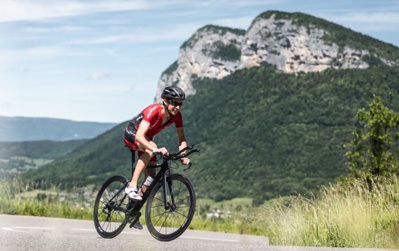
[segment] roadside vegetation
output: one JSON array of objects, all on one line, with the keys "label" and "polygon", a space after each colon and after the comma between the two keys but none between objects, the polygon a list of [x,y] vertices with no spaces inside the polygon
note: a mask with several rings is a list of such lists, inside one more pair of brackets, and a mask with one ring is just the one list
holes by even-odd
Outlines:
[{"label": "roadside vegetation", "polygon": [[254,217],[258,217],[259,227],[270,239],[271,243],[279,245],[350,247],[371,248],[399,248],[399,181],[398,176],[399,160],[398,156],[399,124],[399,115],[385,106],[380,97],[375,97],[369,104],[369,110],[361,109],[356,116],[359,126],[354,132],[354,139],[346,146],[350,173],[339,179],[337,183],[322,187],[318,193],[307,198],[300,196],[291,199],[288,203],[262,207]]},{"label": "roadside vegetation", "polygon": [[399,216],[398,212],[399,198],[399,181],[397,175],[390,178],[383,179],[370,185],[366,180],[357,180],[350,185],[336,184],[323,187],[319,193],[309,198],[299,196],[292,199],[285,204],[265,205],[259,208],[253,216],[262,235],[268,236],[271,244],[276,245],[305,246],[334,247],[369,248],[399,248]]},{"label": "roadside vegetation", "polygon": [[39,189],[42,184],[24,181],[18,178],[0,179],[0,214],[26,215],[50,217],[54,217],[78,219],[92,219],[92,206],[90,203],[92,195],[90,194],[85,194],[82,189],[74,189],[67,192],[65,190],[61,190],[58,186],[50,186],[50,189],[46,190]]}]

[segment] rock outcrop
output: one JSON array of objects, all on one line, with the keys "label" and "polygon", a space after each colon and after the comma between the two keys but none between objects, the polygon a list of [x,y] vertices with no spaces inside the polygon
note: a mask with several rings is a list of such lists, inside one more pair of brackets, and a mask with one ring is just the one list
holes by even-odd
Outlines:
[{"label": "rock outcrop", "polygon": [[[235,71],[243,68],[258,67],[263,62],[275,65],[277,70],[294,74],[323,71],[329,68],[344,69],[356,68],[363,69],[370,67],[367,62],[362,59],[372,53],[364,49],[352,48],[346,45],[342,47],[328,39],[331,31],[323,29],[311,23],[300,22],[288,13],[270,11],[261,14],[253,22],[247,31],[209,25],[200,29],[187,41],[180,48],[178,60],[173,64],[161,75],[158,85],[155,101],[159,101],[161,92],[165,86],[176,85],[180,87],[189,95],[195,95],[195,90],[191,84],[194,78],[212,78],[221,79]],[[395,62],[377,56],[383,63],[394,66]],[[307,17],[305,14],[298,14]]]}]

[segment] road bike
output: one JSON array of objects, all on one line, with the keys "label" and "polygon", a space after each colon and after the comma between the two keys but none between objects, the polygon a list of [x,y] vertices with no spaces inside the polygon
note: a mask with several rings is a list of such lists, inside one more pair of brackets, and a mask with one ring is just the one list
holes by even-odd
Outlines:
[{"label": "road bike", "polygon": [[[178,160],[188,156],[193,153],[199,153],[200,149],[195,149],[194,145],[185,148],[174,154],[170,154],[162,157],[162,162],[154,166],[147,166],[147,170],[153,168],[158,169],[153,181],[143,195],[141,201],[131,200],[124,190],[129,183],[128,179],[121,175],[111,176],[101,187],[97,195],[94,206],[94,221],[95,227],[99,235],[104,238],[113,238],[120,234],[127,224],[130,223],[130,229],[138,221],[141,215],[140,211],[146,202],[145,214],[146,224],[149,231],[154,238],[161,241],[171,241],[179,237],[189,226],[194,215],[196,203],[196,195],[191,181],[184,175],[177,173],[172,173],[171,167],[169,162]],[[191,168],[191,161],[188,167],[184,171]],[[132,160],[132,169],[134,164]]]}]

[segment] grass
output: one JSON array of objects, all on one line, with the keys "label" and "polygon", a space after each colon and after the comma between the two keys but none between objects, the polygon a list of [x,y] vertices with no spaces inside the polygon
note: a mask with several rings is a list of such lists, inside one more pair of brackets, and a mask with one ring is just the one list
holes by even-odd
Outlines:
[{"label": "grass", "polygon": [[[257,208],[252,207],[252,200],[247,198],[239,198],[227,201],[217,202],[207,199],[197,199],[197,207],[195,215],[189,229],[245,234],[261,235],[269,237],[271,245],[338,247],[371,248],[399,248],[399,180],[396,176],[378,183],[374,183],[369,186],[365,181],[356,181],[350,185],[335,184],[323,187],[318,193],[308,198],[302,196],[281,198],[272,200]],[[10,180],[0,180],[0,213],[9,214],[28,215],[92,220],[92,213],[93,203],[96,193],[96,187],[87,187],[84,192],[80,189],[73,189],[67,194],[56,186],[52,186],[50,190],[38,190],[34,184],[27,184],[17,179]]]},{"label": "grass", "polygon": [[49,190],[38,190],[36,185],[32,183],[25,183],[18,179],[4,179],[0,181],[0,213],[5,214],[28,215],[35,216],[54,217],[78,219],[92,219],[92,208],[86,204],[82,203],[82,198],[78,198],[79,191],[76,190],[69,194],[69,195],[54,186]]},{"label": "grass", "polygon": [[369,185],[364,181],[357,181],[349,186],[336,184],[321,188],[320,192],[311,198],[297,197],[291,199],[288,204],[279,204],[271,206],[263,206],[256,215],[259,219],[259,223],[264,234],[270,238],[270,242],[274,245],[317,246],[342,247],[371,248],[399,248],[399,182],[397,177],[392,178],[381,183]]}]

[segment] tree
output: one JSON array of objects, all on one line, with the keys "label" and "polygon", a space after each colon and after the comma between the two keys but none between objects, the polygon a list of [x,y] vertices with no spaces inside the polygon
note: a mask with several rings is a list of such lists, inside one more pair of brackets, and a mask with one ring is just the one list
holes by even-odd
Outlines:
[{"label": "tree", "polygon": [[365,176],[369,178],[376,176],[386,176],[394,173],[398,174],[398,157],[397,144],[399,137],[398,129],[399,127],[399,114],[394,112],[384,105],[382,99],[375,95],[373,99],[369,104],[370,110],[360,109],[357,114],[356,118],[360,125],[360,128],[354,131],[355,138],[346,147],[350,149],[346,153],[349,159],[348,163],[352,176],[359,177]]}]

